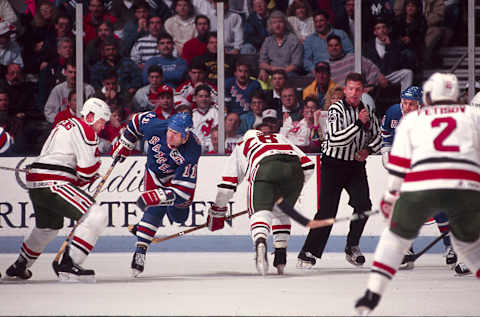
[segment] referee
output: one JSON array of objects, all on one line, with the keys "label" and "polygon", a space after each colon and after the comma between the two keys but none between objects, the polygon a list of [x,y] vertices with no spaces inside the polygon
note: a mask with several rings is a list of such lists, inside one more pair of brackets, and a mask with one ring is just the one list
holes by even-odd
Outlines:
[{"label": "referee", "polygon": [[[313,219],[323,219],[335,217],[337,213],[340,196],[343,189],[347,191],[349,198],[349,205],[353,207],[353,213],[361,213],[371,209],[370,195],[365,166],[368,155],[377,152],[381,146],[381,137],[379,124],[370,106],[361,102],[361,98],[364,88],[362,75],[358,73],[349,73],[345,80],[344,99],[332,104],[328,111],[328,128],[325,146],[322,151],[321,168],[321,186],[318,203],[319,209]],[[316,263],[316,258],[321,258],[332,228],[331,226],[310,230],[298,257],[298,268],[310,267]],[[345,249],[346,259],[355,266],[360,266],[364,264],[365,258],[359,250],[359,242],[367,220],[351,221]]]}]

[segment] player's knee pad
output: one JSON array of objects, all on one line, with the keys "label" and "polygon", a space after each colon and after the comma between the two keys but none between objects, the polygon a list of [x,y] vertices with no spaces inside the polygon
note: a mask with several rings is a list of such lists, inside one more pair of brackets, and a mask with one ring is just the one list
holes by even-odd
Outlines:
[{"label": "player's knee pad", "polygon": [[475,274],[477,278],[480,278],[480,238],[472,242],[465,242],[458,239],[453,234],[451,238],[454,248],[459,255],[460,259],[464,261],[467,265],[470,270]]},{"label": "player's knee pad", "polygon": [[251,234],[253,241],[260,237],[267,238],[271,229],[271,211],[265,210],[261,210],[255,212],[250,218],[250,226]]},{"label": "player's knee pad", "polygon": [[102,209],[98,204],[93,204],[84,219],[77,229],[81,227],[87,228],[91,231],[98,236],[103,232],[107,225],[108,217],[108,212]]},{"label": "player's knee pad", "polygon": [[291,230],[291,221],[289,217],[282,212],[273,212],[272,221],[272,226],[273,246],[276,248],[287,248],[288,244],[288,240],[290,236]]},{"label": "player's knee pad", "polygon": [[46,246],[56,237],[59,230],[46,228],[38,228],[34,227],[32,231],[28,236],[23,242],[22,244],[20,253],[27,259],[27,267],[30,267],[33,263],[40,255],[43,251]]}]

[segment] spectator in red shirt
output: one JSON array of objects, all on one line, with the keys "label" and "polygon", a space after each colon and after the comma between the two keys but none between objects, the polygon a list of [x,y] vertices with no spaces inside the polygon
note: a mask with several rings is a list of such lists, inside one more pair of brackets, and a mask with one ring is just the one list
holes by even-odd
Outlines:
[{"label": "spectator in red shirt", "polygon": [[90,0],[88,7],[88,13],[84,20],[83,24],[84,34],[84,43],[87,44],[92,40],[97,37],[97,31],[96,31],[100,24],[104,21],[108,21],[113,24],[116,22],[116,18],[108,13],[106,11],[102,0]]},{"label": "spectator in red shirt", "polygon": [[207,16],[203,15],[197,15],[195,18],[195,26],[198,36],[189,40],[184,44],[182,54],[182,58],[186,60],[189,65],[195,57],[200,56],[206,52],[207,48],[208,36],[210,29],[210,21]]}]

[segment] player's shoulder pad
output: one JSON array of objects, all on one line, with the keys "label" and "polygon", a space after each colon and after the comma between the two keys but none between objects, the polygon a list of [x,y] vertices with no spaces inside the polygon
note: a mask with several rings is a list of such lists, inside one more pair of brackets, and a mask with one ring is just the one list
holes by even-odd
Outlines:
[{"label": "player's shoulder pad", "polygon": [[91,145],[97,145],[98,143],[98,137],[93,128],[84,121],[80,119],[76,118],[71,118],[72,121],[78,129],[82,138],[86,144]]}]

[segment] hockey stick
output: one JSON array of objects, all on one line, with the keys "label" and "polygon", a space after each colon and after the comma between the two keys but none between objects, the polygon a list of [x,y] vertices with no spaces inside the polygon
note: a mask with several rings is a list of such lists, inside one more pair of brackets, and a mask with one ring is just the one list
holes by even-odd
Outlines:
[{"label": "hockey stick", "polygon": [[445,237],[448,233],[448,231],[441,234],[441,235],[436,238],[426,246],[420,252],[413,254],[409,254],[405,255],[402,261],[402,264],[408,262],[413,262],[419,258],[419,257],[425,253],[430,249],[437,243]]},{"label": "hockey stick", "polygon": [[[73,227],[57,253],[52,264],[55,272],[57,272],[57,269],[60,258],[64,252],[69,242],[72,238],[75,230],[87,215],[88,210],[76,223]],[[98,185],[93,195],[93,200],[97,197],[104,185],[106,181],[112,172],[115,166],[118,162],[122,156],[117,156],[107,171]]]},{"label": "hockey stick", "polygon": [[[174,234],[167,236],[154,238],[152,241],[153,245],[164,241],[183,236],[184,235],[199,230],[208,226],[207,222],[205,224],[194,227]],[[227,221],[247,213],[248,211],[249,210],[245,210],[231,215],[225,218],[226,222]],[[134,226],[129,226],[129,230]]]},{"label": "hockey stick", "polygon": [[18,169],[10,167],[8,167],[0,166],[0,170],[4,170],[18,172],[16,171],[21,172],[26,172],[26,169]]}]

